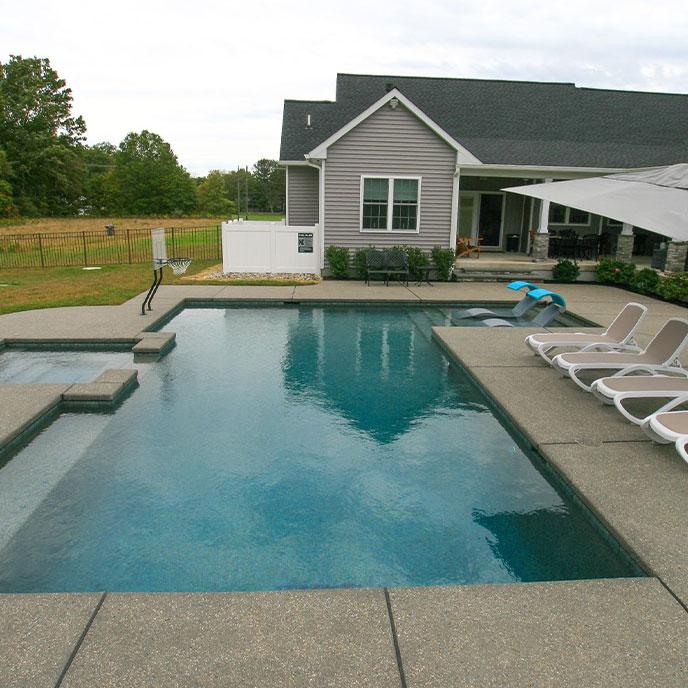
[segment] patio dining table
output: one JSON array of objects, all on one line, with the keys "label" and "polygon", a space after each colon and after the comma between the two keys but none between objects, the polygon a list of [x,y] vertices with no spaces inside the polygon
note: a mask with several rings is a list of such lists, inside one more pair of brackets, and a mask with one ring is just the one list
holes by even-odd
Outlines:
[{"label": "patio dining table", "polygon": [[595,260],[599,252],[599,237],[595,235],[578,236],[568,237],[564,236],[550,235],[549,240],[549,249],[548,253],[549,257],[558,258],[568,258],[576,260],[582,259]]}]

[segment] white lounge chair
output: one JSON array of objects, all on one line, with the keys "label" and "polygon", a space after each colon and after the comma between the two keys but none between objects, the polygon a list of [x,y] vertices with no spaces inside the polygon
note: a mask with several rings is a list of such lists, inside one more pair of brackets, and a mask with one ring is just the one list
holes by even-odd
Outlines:
[{"label": "white lounge chair", "polygon": [[604,332],[598,333],[563,332],[559,333],[537,333],[529,335],[525,340],[526,345],[543,358],[547,363],[552,364],[552,358],[549,353],[558,348],[574,348],[580,351],[605,350],[612,351],[640,351],[639,347],[635,346],[634,337],[636,332],[647,312],[647,308],[639,303],[630,302],[624,307]]},{"label": "white lounge chair", "polygon": [[617,375],[601,378],[593,382],[591,386],[592,393],[605,404],[614,404],[619,412],[631,422],[640,425],[648,418],[650,414],[638,416],[629,411],[624,404],[627,400],[658,399],[665,399],[669,400],[653,413],[669,411],[688,402],[688,371],[681,369],[677,369],[678,375]]},{"label": "white lounge chair", "polygon": [[674,443],[677,451],[681,458],[688,463],[688,452],[685,445],[688,444],[688,411],[672,411],[670,412],[658,412],[648,417],[641,426],[642,430],[654,441],[662,444]]},{"label": "white lounge chair", "polygon": [[552,365],[565,376],[569,376],[578,386],[587,391],[591,391],[591,386],[582,381],[579,376],[581,372],[600,370],[623,370],[623,374],[660,374],[664,372],[674,372],[681,366],[677,358],[688,342],[688,319],[673,318],[668,320],[650,342],[645,349],[637,353],[623,352],[576,352],[559,354],[553,358]]}]

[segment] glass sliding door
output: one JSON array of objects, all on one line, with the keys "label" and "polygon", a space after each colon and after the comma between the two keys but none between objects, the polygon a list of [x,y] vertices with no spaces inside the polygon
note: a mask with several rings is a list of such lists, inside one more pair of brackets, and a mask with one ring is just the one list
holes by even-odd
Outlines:
[{"label": "glass sliding door", "polygon": [[504,195],[501,193],[480,193],[480,199],[478,223],[478,235],[482,238],[481,247],[501,247],[504,203]]},{"label": "glass sliding door", "polygon": [[475,237],[476,224],[475,220],[477,204],[477,195],[474,193],[460,193],[459,219],[458,236],[465,238],[471,238]]}]

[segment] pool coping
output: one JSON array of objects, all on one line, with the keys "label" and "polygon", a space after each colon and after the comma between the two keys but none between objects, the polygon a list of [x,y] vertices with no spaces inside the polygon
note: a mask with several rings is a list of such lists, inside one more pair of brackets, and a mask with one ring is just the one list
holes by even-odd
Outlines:
[{"label": "pool coping", "polygon": [[[663,633],[666,625],[666,637],[660,646],[670,648],[675,644],[681,645],[682,632],[678,627],[685,627],[686,612],[685,603],[678,597],[657,577],[643,579],[617,579],[590,581],[576,581],[581,603],[580,611],[568,609],[569,618],[562,618],[554,613],[550,619],[542,603],[533,603],[526,613],[518,600],[526,598],[530,591],[542,590],[554,596],[548,603],[549,607],[556,607],[558,598],[565,598],[570,587],[567,582],[537,583],[518,583],[507,585],[475,586],[449,586],[437,588],[394,589],[377,591],[382,595],[379,604],[385,604],[389,625],[386,632],[389,653],[396,673],[377,684],[372,684],[363,676],[357,675],[348,685],[399,685],[403,686],[436,685],[475,685],[464,681],[470,667],[464,665],[453,656],[447,647],[435,648],[433,638],[442,636],[447,630],[452,619],[461,617],[461,607],[456,607],[455,593],[478,599],[494,600],[494,605],[486,601],[485,622],[503,606],[503,600],[515,596],[513,612],[525,619],[538,619],[549,625],[551,637],[564,638],[569,627],[580,622],[587,629],[595,615],[586,622],[585,600],[594,598],[599,594],[606,598],[610,589],[619,595],[617,605],[624,599],[639,606],[651,588],[654,601],[650,604],[649,613],[664,621],[660,629],[654,628],[650,636],[645,624],[638,623],[634,633],[639,645],[632,650],[625,646],[623,656],[615,655],[611,658],[605,658],[605,647],[601,647],[601,655],[587,650],[583,655],[587,660],[574,656],[569,660],[565,651],[561,654],[554,650],[556,663],[562,666],[562,673],[552,685],[583,685],[578,679],[574,682],[572,678],[577,669],[570,666],[573,661],[578,665],[592,662],[592,667],[607,679],[596,684],[589,676],[585,685],[629,685],[615,682],[611,677],[618,665],[627,661],[627,654],[643,655],[645,660],[633,675],[644,685],[651,685],[653,680],[657,678],[656,669],[653,665],[656,656],[651,653],[645,657],[642,652],[649,642],[654,648],[653,653],[659,652],[656,641]],[[121,633],[106,626],[101,626],[104,610],[108,610],[111,599],[117,599],[126,608],[128,599],[133,602],[143,596],[132,593],[114,595],[104,594],[100,596],[87,593],[76,593],[76,598],[89,600],[88,607],[90,611],[85,611],[74,636],[64,640],[64,648],[44,685],[60,685],[73,686],[90,685],[85,677],[87,665],[103,671],[116,665],[118,673],[122,671],[126,664],[134,663],[133,655],[110,648],[106,652],[112,652],[111,659],[103,663],[104,648],[98,646],[97,639],[105,632],[105,639],[113,632]],[[176,299],[140,331],[140,336],[121,338],[107,338],[99,341],[103,346],[120,344],[132,346],[149,334],[154,333],[186,308],[231,305],[271,304],[320,305],[363,305],[365,301],[376,304],[391,305],[445,305],[449,302],[493,303],[498,302],[506,306],[511,300],[464,298],[460,289],[450,298],[445,297],[424,299],[395,299],[374,298],[365,300],[356,298],[350,300],[325,298],[294,299],[295,287],[290,300],[281,297],[240,299],[186,296]],[[432,636],[413,637],[415,632],[405,619],[404,604],[410,604],[417,618],[423,617],[428,604],[427,596],[440,598],[447,614],[447,619],[436,619],[432,632]],[[525,660],[528,656],[535,658],[533,666],[526,671],[526,679],[513,680],[510,685],[530,685],[532,681],[542,680],[545,672],[552,670],[550,659],[543,659],[534,648],[528,648],[526,640],[513,639],[514,647],[521,646]],[[95,340],[87,338],[58,338],[54,340],[6,337],[5,345],[9,348],[19,348],[24,345],[48,348],[56,343],[80,349],[89,347]],[[495,679],[500,670],[500,662],[510,663],[503,657],[493,656],[493,651],[487,638],[483,648],[484,656],[493,658],[482,669],[480,685],[505,685]],[[11,607],[27,605],[27,613],[35,621],[40,602],[46,595],[22,595],[2,594],[0,599]],[[685,659],[685,651],[672,660],[675,665],[668,667],[671,671],[662,685],[684,685],[688,680],[688,663]],[[160,662],[174,662],[174,656],[163,652],[163,658],[149,657],[144,660],[138,659],[140,670],[160,670]],[[188,605],[193,608],[199,604],[203,593],[171,594],[181,609]],[[240,605],[250,607],[255,596],[264,593],[219,593],[218,600],[227,598],[241,600]],[[497,410],[528,440],[528,429],[514,422],[507,409],[493,399]],[[610,627],[603,643],[612,651],[619,628],[609,615]],[[556,460],[545,451],[547,447],[538,446],[535,451],[559,474]],[[443,683],[433,683],[432,678],[438,671],[452,672],[453,662],[457,662],[454,675]],[[610,528],[614,536],[629,551],[637,555],[637,551],[617,529]],[[50,423],[50,414],[57,418],[61,402],[45,409],[44,420]],[[276,615],[282,604],[278,600],[289,598],[287,593],[274,593]],[[563,484],[569,486],[577,495],[579,491],[569,475],[563,475]],[[256,685],[274,685],[269,677],[252,677]],[[594,504],[589,504],[596,517],[605,525],[604,510],[597,509]],[[588,308],[588,316],[581,316],[592,323],[596,321],[595,305]],[[63,596],[46,596],[55,602],[59,617]],[[57,617],[52,614],[46,620],[46,633],[56,622]],[[150,604],[157,609],[161,598],[151,593]],[[352,599],[357,599],[367,591],[352,589]],[[103,681],[100,685],[114,685],[118,682],[111,676]],[[471,377],[475,377],[475,371],[468,366],[461,364]],[[595,623],[607,624],[606,611]],[[145,623],[145,619],[138,619],[129,632],[136,632],[137,624]],[[652,568],[639,556],[639,561],[645,569],[651,572]],[[335,685],[340,682],[329,682],[322,678],[318,685]],[[217,676],[217,685],[226,685],[225,679]],[[329,660],[324,659],[323,671],[329,670]],[[268,653],[280,645],[279,639],[275,639],[276,646],[267,649]],[[214,656],[205,658],[207,662],[215,662],[218,658]],[[298,664],[300,658],[292,656],[290,662]],[[256,652],[266,651],[259,642]],[[342,631],[346,632],[347,622],[342,620]],[[54,639],[52,644],[62,646],[62,641]],[[517,657],[512,667],[520,666],[520,661]],[[445,350],[453,360],[458,360],[454,354]],[[305,599],[311,599],[312,593],[304,593]],[[486,395],[491,396],[487,389],[481,385]],[[680,610],[680,614],[674,615],[673,608]],[[585,496],[581,495],[584,504],[588,504]],[[216,685],[213,679],[206,685]],[[671,617],[671,622],[667,621],[666,613]],[[578,309],[573,305],[574,312],[578,315]],[[625,638],[624,643],[635,643]],[[652,587],[652,581],[656,581],[657,587]],[[329,591],[320,591],[327,597]],[[172,619],[176,618],[175,612],[171,612]],[[457,638],[459,645],[464,638]],[[623,300],[628,300],[629,296],[625,294]],[[396,618],[400,612],[403,619]],[[170,640],[170,648],[175,644]],[[232,655],[231,648],[226,651]],[[234,656],[233,663],[239,658]],[[606,320],[606,316],[597,320]],[[326,638],[317,638],[325,642]],[[338,591],[331,591],[332,596]],[[245,647],[241,652],[248,652]],[[648,581],[641,584],[637,581]],[[434,331],[432,336],[437,339]]]}]

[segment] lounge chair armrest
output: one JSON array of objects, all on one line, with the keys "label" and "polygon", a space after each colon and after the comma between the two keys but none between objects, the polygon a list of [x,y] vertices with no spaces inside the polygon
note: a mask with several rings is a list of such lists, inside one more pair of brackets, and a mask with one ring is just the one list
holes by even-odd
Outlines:
[{"label": "lounge chair armrest", "polygon": [[669,401],[661,407],[657,409],[654,413],[656,414],[665,412],[670,411],[683,404],[688,403],[688,393],[685,393]]},{"label": "lounge chair armrest", "polygon": [[578,350],[582,352],[599,350],[602,351],[615,351],[619,352],[623,351],[634,352],[639,352],[643,350],[636,345],[632,344],[610,343],[599,342],[590,344]]},{"label": "lounge chair armrest", "polygon": [[613,374],[612,377],[619,377],[631,374],[639,373],[654,374],[675,374],[673,375],[688,377],[688,371],[682,368],[670,366],[666,366],[646,364],[636,364],[627,367]]},{"label": "lounge chair armrest", "polygon": [[617,348],[613,345],[600,342],[592,343],[583,347],[578,350],[579,352],[600,351],[613,351]]}]

